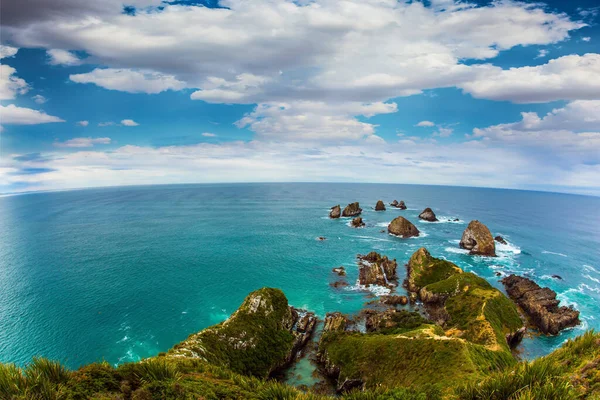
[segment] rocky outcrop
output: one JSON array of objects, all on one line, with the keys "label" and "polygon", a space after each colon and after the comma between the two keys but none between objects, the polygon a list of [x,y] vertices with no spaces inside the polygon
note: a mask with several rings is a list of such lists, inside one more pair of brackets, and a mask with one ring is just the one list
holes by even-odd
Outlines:
[{"label": "rocky outcrop", "polygon": [[506,339],[507,343],[511,349],[515,348],[522,340],[527,330],[526,327],[522,327],[517,330],[517,331],[510,333],[506,334]]},{"label": "rocky outcrop", "polygon": [[341,214],[341,209],[340,205],[335,205],[337,206],[332,207],[330,212],[329,217],[333,219],[340,218]]},{"label": "rocky outcrop", "polygon": [[552,290],[548,288],[543,288],[530,279],[514,275],[510,275],[502,280],[508,294],[525,312],[531,321],[542,333],[555,335],[565,328],[576,326],[580,323],[579,316],[580,312],[572,308],[563,306],[559,307],[560,301],[556,299],[556,293]]},{"label": "rocky outcrop", "polygon": [[493,239],[497,242],[505,245],[508,244],[507,241],[501,236],[499,235],[497,236]]},{"label": "rocky outcrop", "polygon": [[496,256],[495,249],[495,243],[490,231],[485,225],[478,221],[476,220],[470,222],[462,236],[459,246],[464,249],[469,250],[471,255]]},{"label": "rocky outcrop", "polygon": [[395,200],[391,203],[390,202],[390,206],[404,210],[407,208],[404,201],[397,202],[399,201]]},{"label": "rocky outcrop", "polygon": [[361,313],[365,319],[365,328],[367,332],[382,332],[391,333],[392,330],[397,329],[413,329],[423,324],[429,322],[416,312],[411,312],[404,310],[389,309],[382,311],[367,309]]},{"label": "rocky outcrop", "polygon": [[353,217],[357,216],[361,214],[362,210],[360,207],[358,202],[354,202],[347,205],[344,209],[342,213],[343,218],[344,217]]},{"label": "rocky outcrop", "polygon": [[417,237],[420,233],[416,226],[406,219],[400,216],[392,220],[388,227],[388,233],[404,238]]},{"label": "rocky outcrop", "polygon": [[399,203],[398,202],[397,200],[393,200],[390,204],[390,206],[395,207],[397,207]]},{"label": "rocky outcrop", "polygon": [[437,222],[438,220],[435,214],[432,209],[428,207],[420,213],[419,218],[426,221],[433,222]]},{"label": "rocky outcrop", "polygon": [[421,289],[430,284],[449,278],[449,277],[463,272],[458,266],[448,261],[432,257],[428,250],[422,247],[412,255],[407,264],[407,277],[403,284],[409,292],[418,293]]},{"label": "rocky outcrop", "polygon": [[387,295],[385,296],[381,296],[379,301],[383,304],[388,305],[407,305],[409,301],[408,297],[403,295]]},{"label": "rocky outcrop", "polygon": [[334,268],[333,267],[332,271],[340,276],[344,276],[346,275],[346,271],[344,267],[342,266]]},{"label": "rocky outcrop", "polygon": [[391,260],[386,256],[382,256],[375,252],[371,252],[366,255],[358,255],[359,263],[359,283],[366,286],[375,285],[390,287],[395,287],[397,278],[397,263],[395,259]]},{"label": "rocky outcrop", "polygon": [[[290,307],[285,296],[279,289],[263,288],[249,294],[240,307],[223,323],[210,327],[190,336],[184,341],[175,346],[167,353],[165,357],[201,359],[216,365],[227,367],[238,373],[260,377],[267,377],[289,364],[309,340],[313,332],[317,320],[314,314]],[[253,361],[258,359],[262,360],[259,364]]]},{"label": "rocky outcrop", "polygon": [[366,226],[361,217],[355,217],[351,222],[351,226],[355,228],[358,228]]},{"label": "rocky outcrop", "polygon": [[386,208],[382,200],[380,200],[376,203],[375,210],[376,211],[385,211],[386,209]]},{"label": "rocky outcrop", "polygon": [[324,323],[323,332],[344,332],[349,322],[348,318],[343,314],[339,312],[333,312],[331,313],[327,313]]}]

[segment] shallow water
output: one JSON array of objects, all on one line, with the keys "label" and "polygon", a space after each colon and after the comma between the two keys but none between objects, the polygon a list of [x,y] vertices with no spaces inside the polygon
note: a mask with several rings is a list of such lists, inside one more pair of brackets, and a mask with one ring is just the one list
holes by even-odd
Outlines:
[{"label": "shallow water", "polygon": [[[575,305],[582,313],[583,324],[556,337],[538,337],[524,340],[524,357],[543,355],[588,328],[600,328],[600,198],[524,191],[407,185],[335,184],[242,184],[238,185],[185,185],[115,188],[32,194],[0,198],[0,361],[23,364],[36,354],[61,360],[71,367],[103,359],[115,363],[137,360],[164,351],[194,332],[223,320],[235,310],[249,292],[266,285],[283,289],[293,305],[315,311],[321,318],[329,311],[356,312],[373,296],[355,285],[358,275],[355,254],[375,250],[398,260],[402,266],[414,251],[425,245],[435,257],[444,257],[500,286],[496,272],[525,274],[557,291],[564,303]],[[457,247],[462,233],[470,219],[478,219],[509,241],[509,246],[499,246],[497,258],[471,257]],[[347,226],[348,219],[328,220],[329,207],[360,200],[366,227],[357,230]],[[425,235],[405,240],[380,232],[397,214],[409,218]],[[337,279],[330,269],[345,265],[351,287],[336,290],[328,285]],[[405,200],[409,210],[373,211],[376,200]],[[420,210],[431,206],[442,222],[430,223],[417,221]],[[552,274],[562,275],[563,281],[551,278]],[[444,222],[450,218],[460,218],[460,222]],[[401,282],[405,274],[404,268],[399,268]],[[324,235],[327,241],[315,240]]]}]

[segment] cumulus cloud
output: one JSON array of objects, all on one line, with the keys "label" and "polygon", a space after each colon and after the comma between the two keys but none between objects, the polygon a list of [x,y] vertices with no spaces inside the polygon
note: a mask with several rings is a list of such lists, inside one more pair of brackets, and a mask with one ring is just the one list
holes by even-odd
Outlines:
[{"label": "cumulus cloud", "polygon": [[451,128],[443,127],[439,127],[437,131],[433,134],[434,138],[435,136],[440,137],[448,137],[452,134],[454,130]]},{"label": "cumulus cloud", "polygon": [[19,49],[18,48],[5,45],[0,45],[0,59],[11,57],[14,57],[17,53]]},{"label": "cumulus cloud", "polygon": [[131,119],[125,119],[121,121],[121,125],[126,126],[132,127],[135,126],[139,126],[139,123],[138,123]]},{"label": "cumulus cloud", "polygon": [[51,49],[46,51],[49,58],[48,62],[52,65],[75,66],[81,64],[81,60],[74,54],[66,50],[58,49]]},{"label": "cumulus cloud", "polygon": [[71,76],[75,82],[93,83],[109,89],[136,92],[154,93],[186,87],[199,89],[191,95],[193,99],[223,103],[262,103],[304,101],[380,102],[395,97],[419,93],[424,89],[454,86],[503,74],[502,70],[485,64],[466,65],[464,59],[491,59],[502,51],[517,46],[553,44],[567,39],[570,32],[586,25],[564,14],[547,11],[542,5],[506,0],[495,1],[483,6],[440,0],[427,7],[421,2],[405,2],[364,0],[297,2],[278,0],[224,0],[220,3],[227,8],[211,8],[192,5],[166,4],[158,10],[158,0],[137,0],[136,16],[123,14],[120,1],[109,0],[104,7],[68,0],[50,6],[39,0],[25,0],[34,10],[25,16],[23,1],[5,0],[3,6],[4,33],[19,46],[86,51],[99,65],[109,67]]},{"label": "cumulus cloud", "polygon": [[431,127],[435,126],[435,123],[431,121],[424,120],[415,125],[418,127]]},{"label": "cumulus cloud", "polygon": [[96,85],[107,89],[116,90],[132,93],[145,93],[154,94],[169,90],[179,90],[185,87],[185,83],[176,79],[173,75],[168,75],[146,70],[119,69],[107,68],[102,69],[98,68],[88,73],[70,75],[70,80],[79,83],[92,83]]},{"label": "cumulus cloud", "polygon": [[92,147],[97,144],[102,144],[106,145],[111,143],[111,139],[107,137],[94,138],[88,137],[83,137],[79,138],[75,138],[68,140],[64,142],[54,142],[54,146],[58,147],[75,148],[85,148]]},{"label": "cumulus cloud", "polygon": [[83,121],[79,121],[76,123],[78,126],[87,127],[89,125],[89,121],[85,120],[81,120]]},{"label": "cumulus cloud", "polygon": [[582,39],[584,42],[588,42],[591,41],[591,37],[582,37]]},{"label": "cumulus cloud", "polygon": [[287,103],[264,103],[257,105],[255,109],[235,123],[240,128],[248,127],[258,134],[259,138],[271,140],[333,140],[337,141],[352,140],[357,140],[374,134],[376,125],[360,121],[354,117],[360,115],[367,117],[371,117],[378,114],[392,113],[397,111],[397,105],[393,103],[352,103],[348,102],[340,103],[331,103],[307,101],[299,101]]},{"label": "cumulus cloud", "polygon": [[28,92],[30,88],[26,81],[16,76],[16,69],[10,66],[5,64],[0,64],[0,100],[7,100],[14,99],[17,94],[24,94]]},{"label": "cumulus cloud", "polygon": [[205,132],[201,134],[204,137],[216,137],[217,135],[213,133],[207,132]]},{"label": "cumulus cloud", "polygon": [[0,105],[0,118],[3,124],[26,125],[30,125],[60,122],[66,122],[59,117],[48,115],[42,111],[26,108],[18,107],[12,104],[5,106]]},{"label": "cumulus cloud", "polygon": [[38,104],[43,104],[47,102],[47,98],[46,98],[43,96],[38,94],[32,97],[32,99]]},{"label": "cumulus cloud", "polygon": [[466,92],[477,98],[483,98],[497,100],[507,100],[519,103],[529,103],[546,102],[564,99],[570,100],[587,99],[600,99],[600,54],[589,53],[582,56],[578,55],[570,55],[551,60],[547,64],[531,67],[521,67],[498,71],[497,68],[492,68],[478,79],[458,85]]},{"label": "cumulus cloud", "polygon": [[548,56],[549,52],[549,51],[545,49],[541,49],[538,51],[538,55],[534,58],[546,58]]}]

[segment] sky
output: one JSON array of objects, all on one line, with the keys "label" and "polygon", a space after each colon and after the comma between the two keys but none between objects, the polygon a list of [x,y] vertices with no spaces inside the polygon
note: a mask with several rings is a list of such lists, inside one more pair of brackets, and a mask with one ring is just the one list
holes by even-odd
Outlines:
[{"label": "sky", "polygon": [[359,0],[227,0],[213,1],[107,0],[98,3],[85,0],[3,0],[0,4],[0,193],[143,184],[239,182],[377,182],[496,187],[600,195],[600,7],[596,0],[549,1]]}]

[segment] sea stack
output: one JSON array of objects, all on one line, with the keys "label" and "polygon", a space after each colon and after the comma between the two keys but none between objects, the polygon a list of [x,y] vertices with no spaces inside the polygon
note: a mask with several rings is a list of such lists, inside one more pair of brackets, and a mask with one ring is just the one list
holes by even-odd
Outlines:
[{"label": "sea stack", "polygon": [[407,238],[419,236],[419,231],[416,226],[406,219],[400,216],[392,221],[388,226],[388,233],[404,238]]},{"label": "sea stack", "polygon": [[359,283],[366,286],[373,285],[392,287],[397,286],[390,281],[396,281],[397,277],[397,263],[395,259],[391,260],[386,256],[382,256],[378,253],[373,251],[366,255],[359,255]]},{"label": "sea stack", "polygon": [[361,217],[357,217],[353,219],[351,223],[352,227],[357,228],[364,227],[365,225]]},{"label": "sea stack", "polygon": [[386,209],[386,208],[382,200],[380,200],[376,203],[375,210],[376,211],[385,211]]},{"label": "sea stack", "polygon": [[459,246],[464,249],[469,250],[471,255],[479,255],[495,257],[496,256],[495,249],[495,243],[490,231],[486,226],[477,220],[473,220],[469,224],[463,234]]},{"label": "sea stack", "polygon": [[335,205],[337,206],[332,207],[330,212],[329,217],[333,219],[340,218],[341,214],[341,209],[340,205]]},{"label": "sea stack", "polygon": [[407,208],[407,206],[406,206],[404,201],[402,200],[401,200],[396,207],[402,210],[406,210]]},{"label": "sea stack", "polygon": [[505,245],[507,244],[506,240],[501,236],[499,235],[494,238],[498,243],[500,243]]},{"label": "sea stack", "polygon": [[342,214],[343,217],[353,217],[357,216],[361,214],[362,210],[359,205],[359,202],[355,202],[347,205],[343,211]]},{"label": "sea stack", "polygon": [[390,206],[395,207],[399,206],[398,205],[398,201],[397,200],[393,200],[390,204]]},{"label": "sea stack", "polygon": [[428,207],[424,210],[423,211],[419,216],[420,219],[431,222],[437,222],[438,220],[435,214],[432,209]]}]

